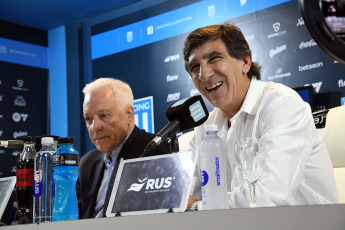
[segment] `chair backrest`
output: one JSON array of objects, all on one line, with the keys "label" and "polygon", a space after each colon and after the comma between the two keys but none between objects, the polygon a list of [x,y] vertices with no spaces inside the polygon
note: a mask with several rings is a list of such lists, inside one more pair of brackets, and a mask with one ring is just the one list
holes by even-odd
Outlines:
[{"label": "chair backrest", "polygon": [[345,106],[339,106],[325,111],[313,113],[315,123],[318,131],[328,150],[334,168],[345,167]]},{"label": "chair backrest", "polygon": [[319,133],[327,148],[331,159],[339,197],[341,203],[345,203],[345,139],[345,106],[340,106],[328,110],[319,112],[313,113],[314,119],[315,124]]},{"label": "chair backrest", "polygon": [[185,133],[178,137],[179,145],[179,152],[184,152],[188,151],[188,149],[189,143],[192,138],[194,134],[194,130],[192,131],[190,131]]}]

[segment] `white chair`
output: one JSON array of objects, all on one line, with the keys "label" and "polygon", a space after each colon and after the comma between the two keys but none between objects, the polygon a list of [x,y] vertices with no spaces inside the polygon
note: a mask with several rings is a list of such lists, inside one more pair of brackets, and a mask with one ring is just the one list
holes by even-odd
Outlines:
[{"label": "white chair", "polygon": [[341,203],[345,203],[345,106],[340,106],[328,110],[325,120],[323,115],[316,116],[316,114],[319,114],[323,112],[317,112],[313,114],[315,123],[317,123],[325,121],[325,127],[317,129],[328,150],[332,162],[339,198]]}]

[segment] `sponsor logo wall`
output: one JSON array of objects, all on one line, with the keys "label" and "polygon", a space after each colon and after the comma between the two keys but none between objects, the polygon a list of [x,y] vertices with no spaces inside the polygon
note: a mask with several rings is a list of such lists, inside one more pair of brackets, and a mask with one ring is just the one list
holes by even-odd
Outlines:
[{"label": "sponsor logo wall", "polygon": [[[234,23],[241,28],[252,50],[253,60],[258,62],[262,67],[262,80],[278,82],[293,88],[308,85],[312,85],[314,89],[314,111],[335,107],[344,104],[345,92],[345,67],[332,59],[322,51],[306,29],[296,0],[288,1],[270,1],[271,6],[260,6],[266,10],[254,12],[252,6],[253,2],[239,1],[213,0],[215,1],[203,1],[172,11],[174,15],[170,23],[166,14],[130,24],[97,34],[92,36],[92,50],[94,51],[98,46],[97,40],[102,41],[102,36],[108,39],[111,34],[126,38],[126,30],[134,31],[128,46],[122,46],[120,53],[113,48],[106,49],[107,45],[103,45],[102,49],[92,54],[93,76],[113,76],[128,82],[132,88],[136,99],[152,96],[154,107],[154,122],[155,132],[161,130],[168,121],[165,116],[166,110],[176,101],[199,94],[194,85],[189,75],[185,70],[182,51],[184,39],[188,34],[182,27],[191,30],[201,26],[229,21]],[[209,112],[213,109],[211,104],[205,100]],[[136,31],[143,31],[141,37],[136,35]],[[230,6],[235,7],[238,12],[232,12]],[[162,31],[171,35],[162,36]],[[260,5],[260,1],[253,1]],[[147,40],[151,36],[153,40]],[[158,26],[164,22],[163,26]],[[155,21],[158,17],[159,21]]]},{"label": "sponsor logo wall", "polygon": [[[129,83],[133,89],[134,95],[136,99],[152,96],[154,103],[155,132],[159,131],[167,122],[165,115],[167,108],[178,100],[199,94],[190,78],[189,74],[185,71],[182,51],[184,39],[189,33],[177,33],[173,36],[155,39],[150,43],[146,38],[154,35],[159,37],[159,29],[166,31],[168,26],[170,31],[176,31],[182,24],[191,30],[200,26],[228,21],[233,22],[241,28],[252,50],[253,60],[258,62],[262,67],[262,80],[278,82],[293,88],[311,84],[314,88],[315,100],[315,106],[314,111],[339,106],[344,103],[345,91],[345,67],[327,56],[318,46],[307,30],[300,12],[297,1],[286,1],[276,2],[275,6],[268,7],[263,11],[252,13],[249,9],[251,4],[246,1],[203,1],[175,10],[174,18],[191,18],[180,23],[166,23],[164,28],[155,25],[155,18],[151,18],[152,27],[149,26],[142,37],[133,36],[131,42],[131,48],[127,46],[126,51],[118,53],[103,47],[108,52],[103,55],[99,52],[93,54],[93,76],[113,76],[121,79]],[[111,30],[115,34],[121,38],[121,31],[138,26],[149,20],[146,20]],[[229,12],[225,19],[223,5],[237,4],[236,9],[244,14]],[[97,47],[97,39],[112,33],[106,31],[93,36],[92,50]],[[212,105],[206,101],[209,112],[213,109]],[[207,21],[197,21],[195,14]],[[232,13],[238,17],[231,17]],[[255,1],[258,5],[261,1]]]},{"label": "sponsor logo wall", "polygon": [[[16,41],[2,38],[0,33],[0,130],[0,140],[10,140],[21,139],[25,136],[38,136],[47,134],[48,126],[48,74],[46,58],[46,47],[42,46],[34,45],[20,41]],[[0,147],[0,177],[16,176],[16,163],[19,150]],[[15,193],[14,191],[1,221],[8,225],[12,224],[16,210]],[[17,30],[14,26],[13,31]]]}]

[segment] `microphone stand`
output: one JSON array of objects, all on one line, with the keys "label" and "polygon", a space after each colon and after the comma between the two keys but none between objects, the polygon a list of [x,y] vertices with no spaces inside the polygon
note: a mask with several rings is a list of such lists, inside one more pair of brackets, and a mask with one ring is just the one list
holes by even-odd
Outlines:
[{"label": "microphone stand", "polygon": [[172,136],[171,135],[170,142],[170,149],[171,153],[175,153],[179,152],[179,146],[178,139],[176,135],[176,134]]}]

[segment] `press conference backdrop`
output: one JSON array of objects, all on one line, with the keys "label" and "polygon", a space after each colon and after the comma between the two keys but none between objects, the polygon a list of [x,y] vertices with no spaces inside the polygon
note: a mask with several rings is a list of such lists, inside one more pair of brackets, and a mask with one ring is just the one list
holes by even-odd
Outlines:
[{"label": "press conference backdrop", "polygon": [[[25,136],[35,136],[46,135],[48,131],[48,75],[47,52],[47,32],[3,22],[0,22],[0,62],[0,140],[6,140],[21,139]],[[14,149],[8,149],[0,148],[0,178],[10,176],[16,176],[16,162],[18,151]],[[7,224],[11,224],[14,219],[14,215],[16,210],[15,193],[13,193],[1,221]]]},{"label": "press conference backdrop", "polygon": [[[122,79],[131,85],[136,99],[152,97],[152,104],[154,121],[150,129],[157,133],[167,122],[165,111],[170,105],[179,100],[198,94],[197,90],[188,74],[184,69],[184,64],[182,51],[184,39],[190,31],[202,26],[226,22],[233,22],[242,30],[253,52],[253,60],[259,62],[262,66],[262,80],[278,82],[293,88],[306,85],[313,85],[315,97],[315,110],[330,108],[344,104],[345,94],[345,67],[327,56],[318,46],[309,33],[306,28],[296,0],[276,0],[268,1],[254,0],[250,1],[242,0],[209,0],[196,2],[161,14],[162,6],[141,11],[117,20],[109,20],[92,26],[91,48],[93,76],[96,78],[105,76],[109,76]],[[212,106],[207,102],[207,107],[211,112]]]}]

